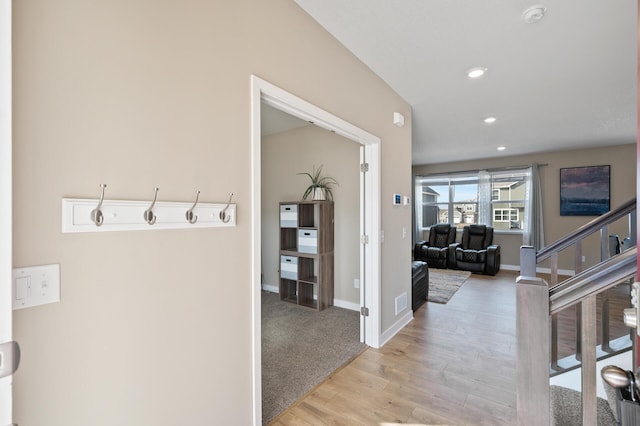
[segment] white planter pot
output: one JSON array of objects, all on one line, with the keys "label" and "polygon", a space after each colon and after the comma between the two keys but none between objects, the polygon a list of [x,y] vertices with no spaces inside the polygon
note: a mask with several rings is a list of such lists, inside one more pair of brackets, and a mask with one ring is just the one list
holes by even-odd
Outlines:
[{"label": "white planter pot", "polygon": [[325,189],[319,187],[314,189],[313,198],[313,200],[318,201],[326,200],[326,196]]}]

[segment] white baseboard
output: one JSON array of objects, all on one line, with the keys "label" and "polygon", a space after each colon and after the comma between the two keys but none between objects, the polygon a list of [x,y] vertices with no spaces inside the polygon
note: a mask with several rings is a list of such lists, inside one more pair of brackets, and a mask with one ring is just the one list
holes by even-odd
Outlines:
[{"label": "white baseboard", "polygon": [[360,307],[359,303],[356,303],[342,300],[334,298],[334,306],[349,310],[360,312]]},{"label": "white baseboard", "polygon": [[[360,312],[360,307],[359,303],[351,302],[338,299],[334,298],[333,305],[345,309]],[[265,284],[261,284],[262,290],[278,294],[279,290],[277,286]],[[314,295],[314,299],[316,298]]]},{"label": "white baseboard", "polygon": [[276,286],[265,284],[263,282],[262,286],[261,284],[262,290],[267,291],[274,293],[279,293],[279,289],[278,286]]},{"label": "white baseboard", "polygon": [[[499,266],[501,269],[515,271],[520,271],[520,266],[518,265],[505,265],[503,264]],[[571,276],[575,275],[575,271],[571,270],[559,269],[557,274],[562,275]],[[551,269],[549,268],[541,268],[539,267],[535,270],[539,273],[551,274]]]},{"label": "white baseboard", "polygon": [[404,315],[394,324],[390,328],[383,332],[380,338],[380,343],[379,347],[383,346],[402,329],[410,322],[413,320],[413,311],[410,309],[408,309],[408,312]]},{"label": "white baseboard", "polygon": [[501,264],[500,267],[500,269],[505,270],[518,271],[520,270],[520,266],[518,265],[507,265]]}]

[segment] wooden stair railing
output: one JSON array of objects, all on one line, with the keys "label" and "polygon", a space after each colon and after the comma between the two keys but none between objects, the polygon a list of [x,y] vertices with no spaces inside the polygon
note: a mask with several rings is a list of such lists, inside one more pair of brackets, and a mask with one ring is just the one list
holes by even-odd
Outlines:
[{"label": "wooden stair railing", "polygon": [[[583,425],[596,425],[596,347],[597,343],[596,328],[596,295],[636,275],[636,262],[637,250],[635,246],[635,198],[620,207],[592,221],[537,253],[534,248],[525,246],[521,248],[521,273],[516,282],[516,295],[517,317],[516,322],[517,344],[516,354],[517,372],[517,419],[519,425],[550,424],[550,409],[549,366],[557,367],[557,312],[571,306],[577,306],[577,345],[582,372]],[[613,257],[609,257],[607,226],[625,215],[629,215],[629,227],[633,247]],[[601,234],[601,246],[602,262],[583,271],[581,262],[582,250],[581,241],[598,230]],[[575,244],[576,262],[576,275],[558,284],[558,252],[567,248]],[[551,284],[536,276],[536,267],[539,262],[551,258]]]}]

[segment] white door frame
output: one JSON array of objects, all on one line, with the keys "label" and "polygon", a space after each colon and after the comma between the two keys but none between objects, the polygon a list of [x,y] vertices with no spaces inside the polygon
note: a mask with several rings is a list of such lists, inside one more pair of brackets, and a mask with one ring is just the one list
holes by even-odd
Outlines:
[{"label": "white door frame", "polygon": [[375,136],[316,106],[258,77],[251,75],[251,117],[252,175],[251,179],[252,193],[251,212],[252,234],[251,242],[252,272],[252,342],[253,364],[252,370],[253,386],[253,425],[262,425],[261,335],[261,105],[262,101],[280,110],[334,132],[363,146],[364,155],[369,165],[369,169],[364,175],[364,199],[363,212],[365,234],[369,242],[362,246],[364,262],[364,275],[361,280],[369,315],[365,320],[365,344],[378,348],[381,334],[380,301],[381,293],[380,276],[380,139]]},{"label": "white door frame", "polygon": [[[11,281],[12,259],[12,130],[12,61],[11,39],[12,5],[11,0],[0,0],[0,235],[3,235],[0,239],[0,343],[12,341],[12,294]],[[0,380],[0,426],[12,424],[12,375]]]}]

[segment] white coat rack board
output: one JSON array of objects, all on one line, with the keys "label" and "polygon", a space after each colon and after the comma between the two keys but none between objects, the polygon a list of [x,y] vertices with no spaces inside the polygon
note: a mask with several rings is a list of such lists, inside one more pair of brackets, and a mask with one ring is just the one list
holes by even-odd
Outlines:
[{"label": "white coat rack board", "polygon": [[227,203],[203,203],[198,201],[200,192],[196,191],[196,202],[179,202],[157,201],[158,188],[154,188],[155,192],[154,201],[104,200],[104,189],[107,185],[101,185],[102,194],[100,199],[86,199],[62,198],[62,233],[98,232],[144,230],[231,227],[236,227],[236,205],[231,203],[232,192]]}]

